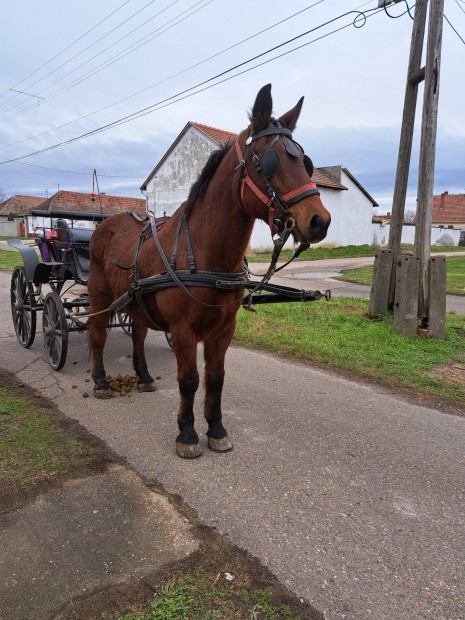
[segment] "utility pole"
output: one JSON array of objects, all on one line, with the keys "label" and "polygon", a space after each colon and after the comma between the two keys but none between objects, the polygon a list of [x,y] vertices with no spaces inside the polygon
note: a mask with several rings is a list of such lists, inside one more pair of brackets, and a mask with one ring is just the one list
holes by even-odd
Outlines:
[{"label": "utility pole", "polygon": [[[430,0],[430,9],[426,66],[421,68],[428,0],[417,0],[415,8],[398,157],[388,249],[379,251],[376,258],[370,300],[369,314],[373,317],[390,308],[394,308],[396,332],[404,335],[415,336],[417,329],[417,318],[421,318],[423,327],[429,327],[430,274],[429,270],[436,133],[439,90],[439,76],[444,0]],[[413,138],[418,86],[425,79],[417,202],[417,218],[414,257],[400,256],[400,248]],[[442,265],[440,275],[433,276],[433,285],[440,288],[434,293],[444,298],[444,318],[445,313],[445,270]],[[441,324],[438,330],[435,326],[431,331],[438,337],[443,337],[444,320],[438,312],[436,303],[433,319]],[[409,295],[415,298],[407,302],[399,297]],[[401,316],[403,308],[408,308],[405,319]],[[441,286],[442,271],[444,271],[444,291]],[[417,317],[411,308],[418,308]]]},{"label": "utility pole", "polygon": [[417,221],[415,235],[415,255],[420,258],[419,301],[418,317],[427,325],[429,315],[428,308],[429,300],[431,293],[428,281],[431,238],[432,212],[432,199],[433,195],[437,123],[442,35],[444,0],[431,0],[426,66],[425,86],[423,108],[419,168],[417,200]]}]

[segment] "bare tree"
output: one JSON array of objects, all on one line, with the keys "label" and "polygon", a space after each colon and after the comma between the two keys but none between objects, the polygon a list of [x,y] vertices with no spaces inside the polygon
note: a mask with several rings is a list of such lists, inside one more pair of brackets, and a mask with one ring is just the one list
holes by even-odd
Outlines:
[{"label": "bare tree", "polygon": [[7,196],[3,189],[0,186],[0,204],[4,202],[7,198]]},{"label": "bare tree", "polygon": [[411,209],[410,210],[406,210],[404,214],[404,223],[416,223],[416,211]]}]

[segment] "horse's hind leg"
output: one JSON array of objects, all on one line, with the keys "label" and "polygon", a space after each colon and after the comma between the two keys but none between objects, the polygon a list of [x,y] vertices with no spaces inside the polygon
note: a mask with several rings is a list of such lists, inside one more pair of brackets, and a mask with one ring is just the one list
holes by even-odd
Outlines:
[{"label": "horse's hind leg", "polygon": [[222,420],[221,402],[224,379],[224,363],[225,355],[235,329],[235,324],[229,326],[219,335],[216,333],[204,342],[205,370],[205,416],[208,423],[208,447],[212,450],[221,452],[225,452],[231,450],[233,446],[223,425]]},{"label": "horse's hind leg", "polygon": [[177,361],[178,371],[178,382],[180,394],[180,406],[178,416],[179,433],[176,442],[176,454],[182,458],[195,458],[201,456],[202,450],[199,444],[199,439],[194,427],[194,414],[193,410],[195,394],[199,384],[199,374],[197,368],[197,341],[192,332],[186,330],[182,331],[172,329],[172,342]]},{"label": "horse's hind leg", "polygon": [[133,344],[133,363],[134,369],[138,377],[138,388],[140,391],[147,392],[155,391],[156,389],[153,379],[148,370],[145,354],[144,345],[148,329],[148,328],[138,323],[133,322],[132,338]]},{"label": "horse's hind leg", "polygon": [[[107,334],[107,328],[109,313],[104,314],[91,317],[89,320],[89,346],[92,362],[92,377],[94,381],[94,396],[98,398],[109,398],[113,395],[109,383],[106,378],[106,374],[103,362],[103,355]],[[91,305],[91,313],[96,311],[94,305]],[[108,300],[108,306],[112,301]],[[104,309],[105,305],[104,303],[101,309]]]},{"label": "horse's hind leg", "polygon": [[88,289],[90,301],[90,313],[95,315],[89,318],[88,326],[89,342],[89,349],[92,361],[92,377],[94,381],[94,396],[98,398],[110,398],[112,394],[109,383],[106,379],[106,374],[103,362],[103,355],[107,334],[108,320],[110,316],[110,312],[104,312],[101,314],[96,314],[109,307],[112,302],[111,290],[108,280],[104,274],[104,270],[97,256],[92,256],[88,282]]}]

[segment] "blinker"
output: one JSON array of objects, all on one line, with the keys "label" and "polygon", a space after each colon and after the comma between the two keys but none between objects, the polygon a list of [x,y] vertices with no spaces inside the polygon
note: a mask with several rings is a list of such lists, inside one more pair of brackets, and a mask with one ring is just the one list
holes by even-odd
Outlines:
[{"label": "blinker", "polygon": [[297,145],[297,144],[285,136],[283,136],[282,139],[287,152],[291,157],[297,158],[301,155],[302,151],[301,150]]},{"label": "blinker", "polygon": [[271,177],[276,174],[279,170],[281,162],[280,156],[277,150],[270,146],[265,149],[260,160],[260,164],[263,174],[267,179]]},{"label": "blinker", "polygon": [[305,155],[304,156],[304,165],[307,172],[311,179],[312,175],[313,177],[314,168],[313,163],[309,156]]}]

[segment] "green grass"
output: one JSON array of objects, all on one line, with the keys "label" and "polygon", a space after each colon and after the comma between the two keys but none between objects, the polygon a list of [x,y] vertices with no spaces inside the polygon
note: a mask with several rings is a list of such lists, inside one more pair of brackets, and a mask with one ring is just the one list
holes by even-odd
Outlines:
[{"label": "green grass", "polygon": [[[308,260],[314,260],[338,258],[349,258],[371,256],[375,256],[379,248],[377,246],[365,245],[350,245],[332,248],[316,247],[312,247],[305,251],[296,259],[297,261]],[[271,252],[265,251],[263,252],[249,252],[247,256],[248,262],[270,262],[271,256]],[[431,252],[465,252],[465,247],[459,246],[453,246],[449,247],[432,245]],[[292,255],[292,250],[285,250],[281,251],[280,260],[289,260]],[[414,246],[404,245],[401,251],[412,251]]]},{"label": "green grass", "polygon": [[0,388],[0,486],[9,481],[17,482],[21,487],[30,487],[43,480],[52,478],[65,473],[72,467],[81,463],[89,457],[89,449],[84,447],[81,443],[67,437],[60,428],[58,422],[54,421],[43,412],[32,407],[26,398],[17,397],[4,388]]},{"label": "green grass", "polygon": [[10,271],[14,269],[14,267],[24,265],[23,260],[20,253],[16,251],[4,250],[0,249],[0,270],[4,271],[5,270]]},{"label": "green grass", "polygon": [[233,581],[226,581],[222,572],[216,574],[202,565],[158,587],[151,602],[137,610],[120,616],[119,620],[280,620],[304,620],[301,615],[292,611],[289,605],[274,601],[272,588],[253,589],[247,577],[235,576]]},{"label": "green grass", "polygon": [[[446,261],[447,275],[446,288],[448,294],[465,295],[465,257],[460,256],[456,257],[447,256]],[[368,285],[372,284],[373,267],[365,267],[344,272],[341,276],[336,279]]]},{"label": "green grass", "polygon": [[339,298],[328,302],[295,303],[260,306],[255,314],[241,310],[238,315],[235,337],[236,342],[254,346],[343,369],[365,377],[386,381],[398,386],[441,397],[448,398],[460,403],[465,403],[465,387],[451,381],[430,376],[428,372],[436,366],[463,360],[465,349],[465,317],[451,313],[447,315],[445,341],[418,337],[410,339],[394,334],[392,316],[388,314],[379,321],[372,321],[367,318],[368,301],[350,298]]}]

